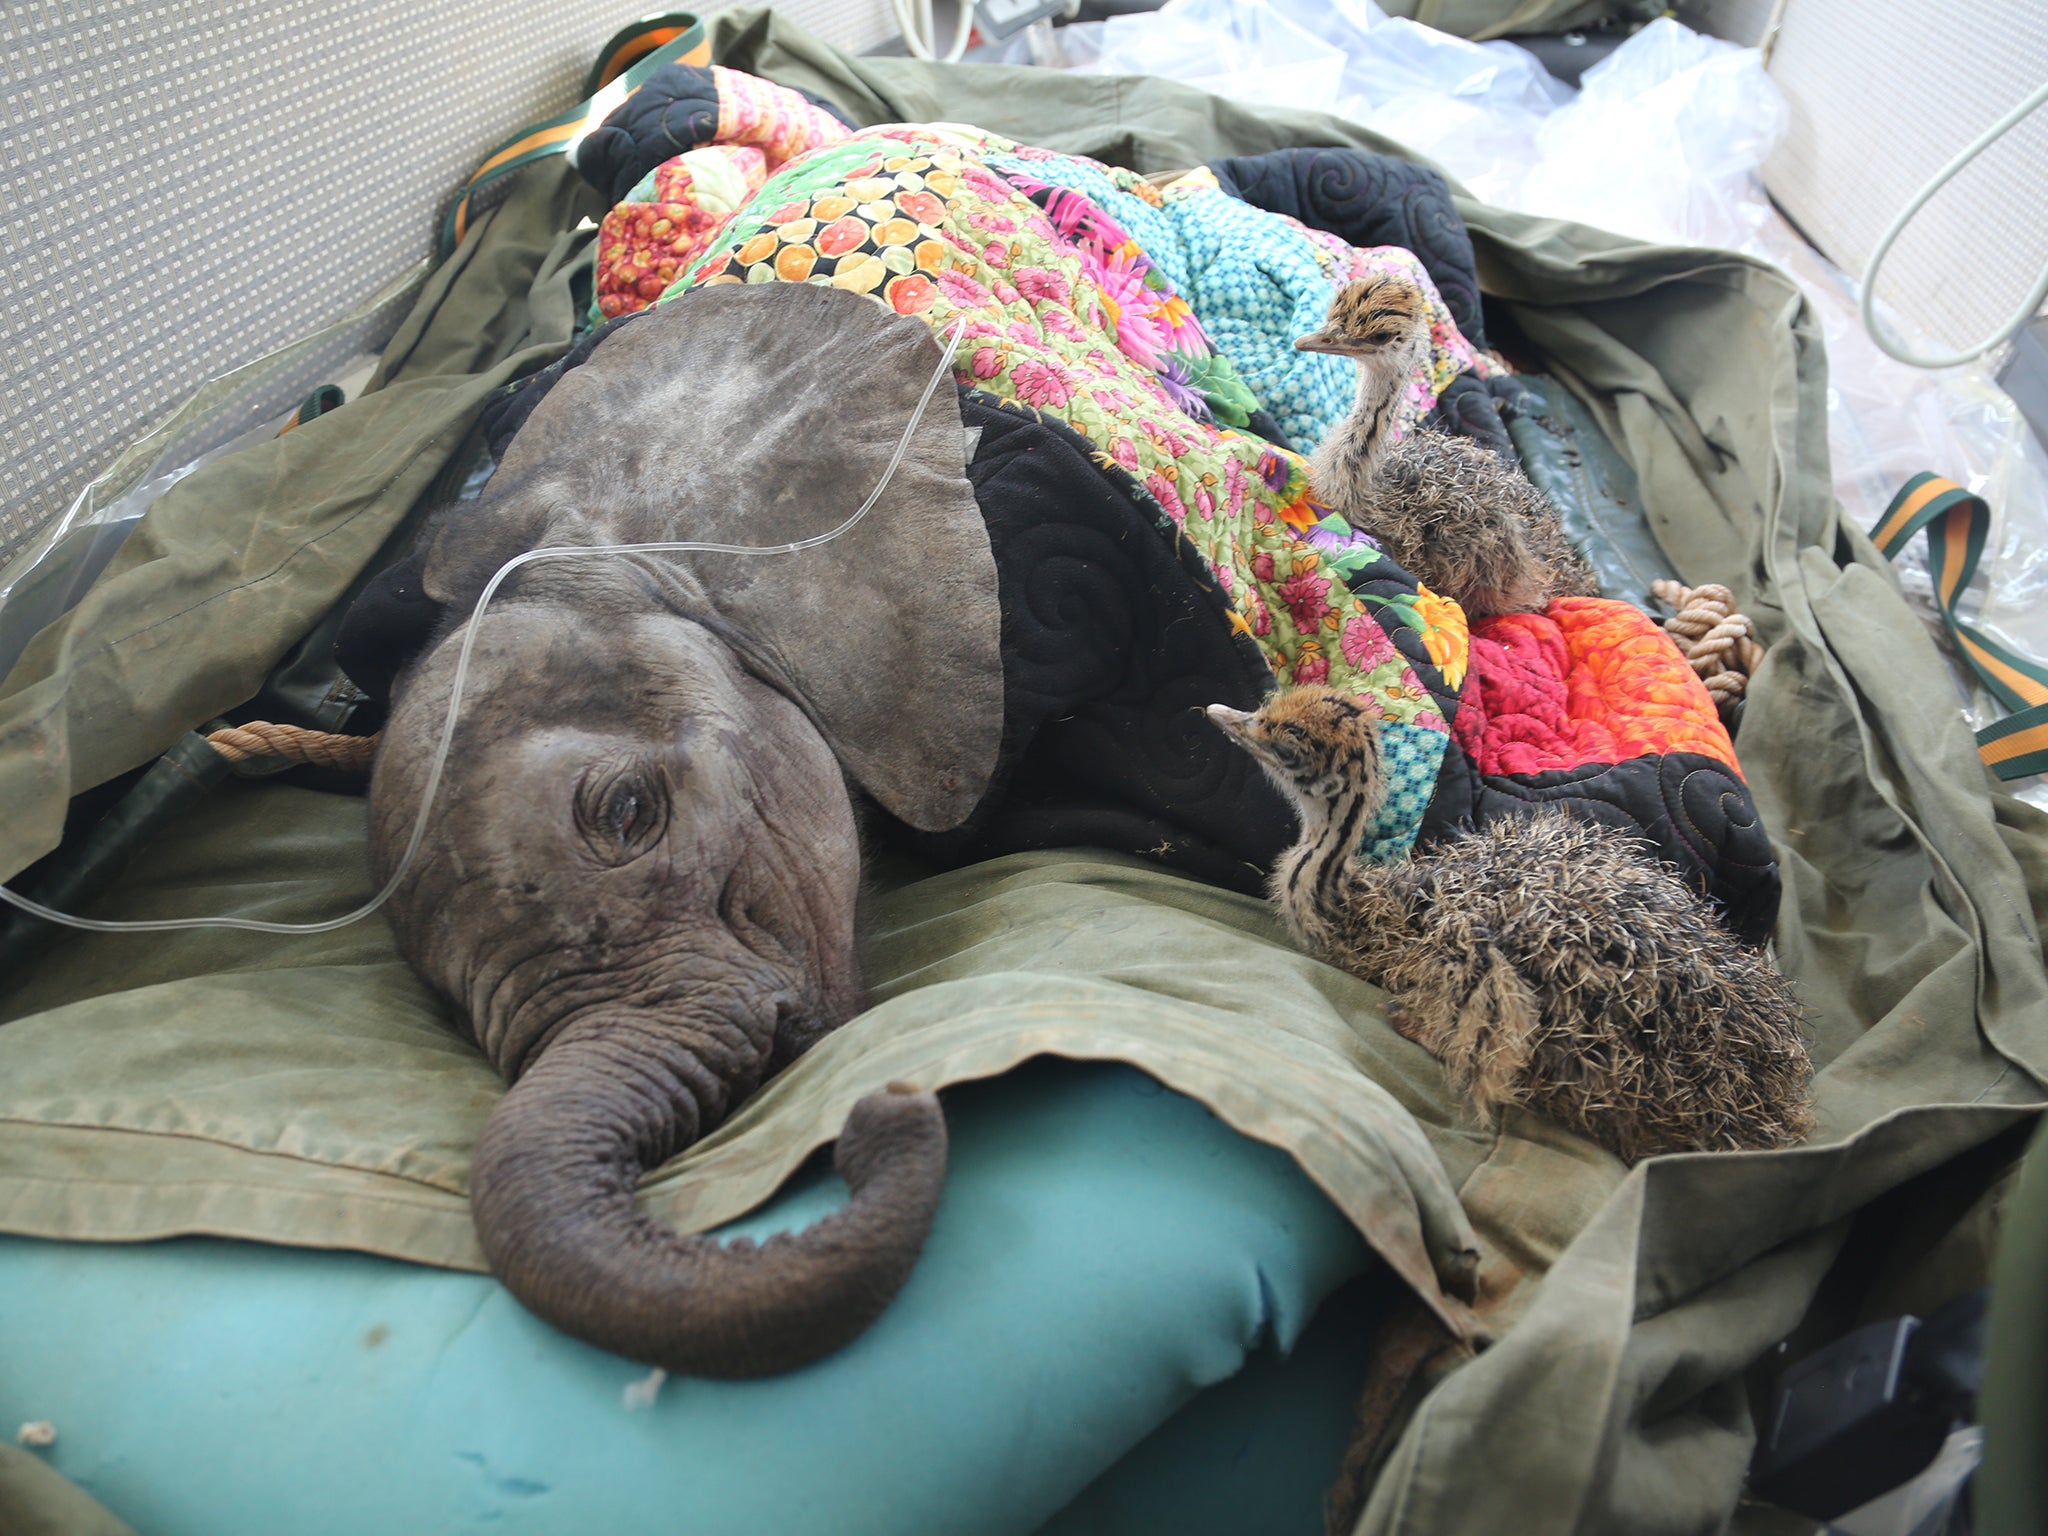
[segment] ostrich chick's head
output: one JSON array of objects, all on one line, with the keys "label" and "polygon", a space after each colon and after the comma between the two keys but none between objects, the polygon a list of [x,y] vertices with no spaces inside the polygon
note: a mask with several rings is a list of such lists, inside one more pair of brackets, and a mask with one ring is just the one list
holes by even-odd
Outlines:
[{"label": "ostrich chick's head", "polygon": [[1366,358],[1393,351],[1410,352],[1426,344],[1429,334],[1429,304],[1421,289],[1406,277],[1388,276],[1353,280],[1337,290],[1321,328],[1294,341],[1295,349]]},{"label": "ostrich chick's head", "polygon": [[1373,815],[1385,800],[1386,787],[1381,755],[1381,733],[1375,709],[1360,698],[1325,686],[1303,686],[1275,693],[1258,710],[1249,713],[1218,704],[1208,706],[1206,712],[1234,741],[1257,759],[1278,788],[1298,805],[1305,823],[1312,826],[1328,820],[1339,803],[1361,798],[1363,815]]}]

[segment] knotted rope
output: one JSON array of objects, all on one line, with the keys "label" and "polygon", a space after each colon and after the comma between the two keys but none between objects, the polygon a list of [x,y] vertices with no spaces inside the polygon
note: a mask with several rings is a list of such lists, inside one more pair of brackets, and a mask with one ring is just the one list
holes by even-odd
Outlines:
[{"label": "knotted rope", "polygon": [[1753,621],[1734,610],[1734,597],[1729,587],[1713,582],[1691,589],[1674,580],[1653,581],[1652,594],[1678,611],[1662,625],[1678,644],[1721,712],[1726,713],[1744,695],[1749,677],[1763,658],[1764,649],[1755,637]]},{"label": "knotted rope", "polygon": [[334,734],[288,725],[259,721],[213,731],[206,740],[242,774],[259,774],[280,771],[291,766],[314,765],[349,772],[368,772],[379,737]]}]

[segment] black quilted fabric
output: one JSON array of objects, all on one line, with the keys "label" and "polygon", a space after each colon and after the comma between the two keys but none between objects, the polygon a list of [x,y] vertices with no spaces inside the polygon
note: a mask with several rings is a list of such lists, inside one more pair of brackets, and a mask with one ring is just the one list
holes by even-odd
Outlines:
[{"label": "black quilted fabric", "polygon": [[[614,203],[622,202],[640,180],[664,162],[714,138],[720,116],[717,89],[710,67],[669,63],[654,72],[581,143],[576,154],[578,173]],[[850,128],[855,125],[838,106],[805,90],[797,92]]]},{"label": "black quilted fabric", "polygon": [[1532,775],[1483,774],[1453,739],[1418,838],[1418,847],[1536,805],[1561,805],[1576,817],[1641,834],[1690,886],[1717,901],[1729,926],[1746,942],[1760,944],[1771,938],[1782,891],[1774,851],[1746,787],[1727,765],[1701,754],[1675,753],[1646,756],[1615,764],[1590,764]]},{"label": "black quilted fabric", "polygon": [[1225,190],[1255,205],[1336,235],[1355,246],[1399,245],[1420,258],[1466,338],[1482,351],[1486,344],[1474,249],[1442,176],[1432,169],[1387,156],[1348,148],[1298,148],[1210,162],[1208,167]]},{"label": "black quilted fabric", "polygon": [[1521,463],[1506,426],[1506,415],[1528,391],[1512,376],[1503,374],[1485,380],[1467,372],[1452,379],[1425,421],[1441,430],[1473,439],[1510,462]]},{"label": "black quilted fabric", "polygon": [[377,574],[350,605],[335,638],[334,659],[344,674],[369,698],[352,718],[364,728],[381,727],[398,672],[428,645],[443,618],[444,607],[426,594],[423,583],[424,539],[412,553]]},{"label": "black quilted fabric", "polygon": [[[1290,216],[1357,246],[1396,245],[1419,256],[1466,338],[1483,351],[1487,344],[1473,246],[1441,175],[1432,169],[1357,149],[1323,148],[1286,150],[1210,162],[1209,168],[1225,191],[1266,210]],[[1510,378],[1483,380],[1468,374],[1454,379],[1430,414],[1433,426],[1471,438],[1514,462],[1519,462],[1500,413],[1518,388]]]},{"label": "black quilted fabric", "polygon": [[1214,578],[1186,541],[1164,539],[1128,476],[1093,464],[1089,442],[1067,426],[1007,408],[980,392],[962,392],[962,420],[982,433],[968,472],[989,532],[999,577],[1007,715],[997,781],[983,806],[963,829],[918,840],[926,852],[950,864],[1026,849],[1084,845],[1143,855],[1210,883],[1258,893],[1271,860],[1294,838],[1293,814],[1252,762],[1200,713],[1208,703],[1253,709],[1271,687],[1271,673],[1251,640],[1233,633]]}]

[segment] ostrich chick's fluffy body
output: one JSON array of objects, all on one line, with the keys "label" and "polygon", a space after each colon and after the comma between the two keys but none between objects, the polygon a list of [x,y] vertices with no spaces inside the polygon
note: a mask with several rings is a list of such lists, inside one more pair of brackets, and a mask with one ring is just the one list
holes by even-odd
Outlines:
[{"label": "ostrich chick's fluffy body", "polygon": [[1355,407],[1310,456],[1310,478],[1316,497],[1377,539],[1390,557],[1433,590],[1456,601],[1472,616],[1541,610],[1553,596],[1597,593],[1591,571],[1566,537],[1550,502],[1516,467],[1468,439],[1417,426],[1394,441],[1399,398],[1430,347],[1429,312],[1424,293],[1405,277],[1358,279],[1339,288],[1322,328],[1296,341],[1296,348],[1354,357],[1361,368]]},{"label": "ostrich chick's fluffy body", "polygon": [[1384,800],[1377,721],[1359,700],[1326,687],[1279,692],[1253,715],[1213,705],[1208,713],[1261,764],[1302,813],[1303,837],[1278,861],[1271,888],[1283,918],[1302,947],[1390,991],[1396,1028],[1439,1057],[1486,1121],[1511,1104],[1547,1115],[1631,1160],[1665,1152],[1773,1148],[1796,1142],[1811,1130],[1807,1056],[1790,987],[1762,955],[1736,941],[1702,900],[1624,834],[1550,810],[1502,820],[1397,863],[1373,865],[1354,857],[1359,835]]}]

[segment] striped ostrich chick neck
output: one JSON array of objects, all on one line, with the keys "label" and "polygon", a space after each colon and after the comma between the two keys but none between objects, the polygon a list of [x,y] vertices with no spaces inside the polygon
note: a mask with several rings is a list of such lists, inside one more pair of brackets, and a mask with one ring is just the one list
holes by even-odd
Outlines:
[{"label": "striped ostrich chick neck", "polygon": [[1359,842],[1385,803],[1387,791],[1377,713],[1366,700],[1323,686],[1309,686],[1278,692],[1256,711],[1248,713],[1211,705],[1208,712],[1233,740],[1257,760],[1275,784],[1296,806],[1302,821],[1302,838],[1278,861],[1273,892],[1289,917],[1306,926],[1326,926]]}]

